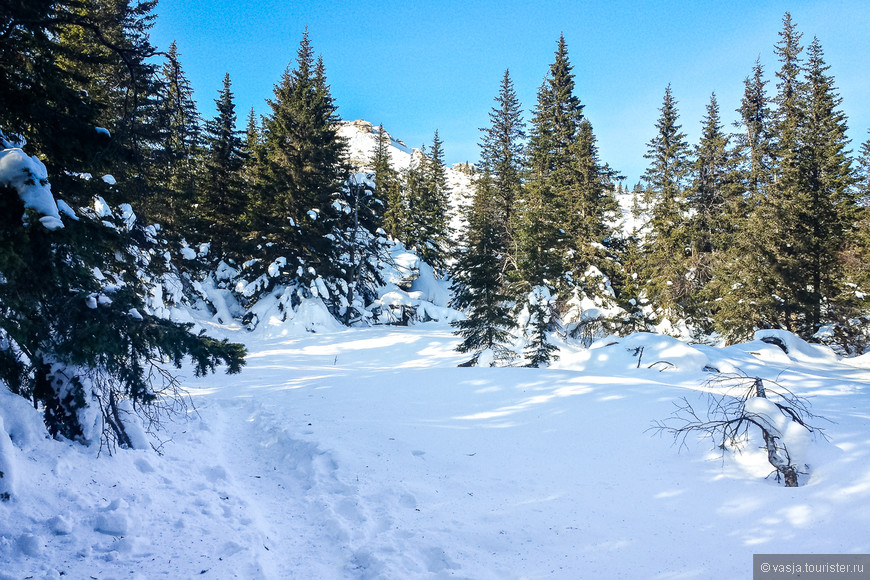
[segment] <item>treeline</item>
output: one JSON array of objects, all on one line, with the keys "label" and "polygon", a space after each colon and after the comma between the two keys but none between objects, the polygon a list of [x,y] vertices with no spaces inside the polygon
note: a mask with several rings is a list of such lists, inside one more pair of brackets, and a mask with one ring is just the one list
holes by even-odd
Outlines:
[{"label": "treeline", "polygon": [[[25,181],[0,173],[0,315],[0,381],[42,409],[52,435],[132,444],[125,430],[125,414],[147,411],[179,387],[165,367],[192,356],[200,373],[222,364],[237,372],[245,359],[242,346],[188,333],[190,327],[154,314],[145,303],[161,277],[171,275],[189,288],[205,278],[249,307],[269,293],[289,310],[306,298],[317,297],[346,325],[366,319],[381,284],[380,265],[397,239],[453,282],[454,305],[468,314],[457,330],[473,364],[511,360],[522,343],[526,365],[544,365],[553,357],[552,333],[557,330],[588,341],[603,334],[662,328],[663,320],[738,341],[757,328],[782,327],[809,338],[823,331],[852,351],[863,349],[868,275],[867,209],[870,145],[864,143],[857,164],[849,152],[844,114],[818,40],[805,49],[787,14],[776,50],[781,63],[773,93],[758,63],[748,78],[736,134],[725,132],[713,96],[698,145],[687,144],[670,87],[666,90],[655,137],[648,145],[649,168],[634,193],[637,230],[619,229],[621,176],[599,157],[594,131],[578,98],[566,43],[561,37],[528,126],[506,71],[481,142],[480,162],[456,251],[452,251],[447,179],[440,136],[402,172],[391,166],[387,133],[380,127],[369,174],[354,173],[338,129],[339,119],[323,66],[305,33],[294,60],[276,83],[267,114],[258,119],[251,110],[241,131],[229,75],[215,99],[217,116],[202,120],[174,43],[163,53],[149,43],[155,1],[35,0],[0,7],[0,133],[4,151],[25,151],[40,161],[24,163]],[[48,180],[64,227],[50,227],[24,189],[35,187],[48,196]]]},{"label": "treeline", "polygon": [[[181,391],[167,367],[193,356],[198,372],[207,372],[222,362],[234,373],[243,365],[243,347],[188,333],[190,325],[167,321],[168,312],[151,300],[169,278],[182,285],[193,301],[206,281],[230,293],[246,308],[271,293],[287,313],[306,298],[320,298],[337,319],[349,324],[364,318],[381,285],[380,272],[392,239],[401,239],[445,276],[448,257],[448,196],[442,144],[436,130],[429,150],[400,173],[390,165],[387,134],[381,127],[378,147],[372,153],[373,176],[352,172],[322,59],[315,56],[306,30],[294,59],[275,86],[267,114],[257,119],[252,109],[241,132],[229,75],[215,99],[217,114],[209,120],[200,116],[175,43],[162,52],[149,43],[156,1],[65,0],[2,4],[0,16],[0,129],[4,151],[18,151],[14,159],[39,159],[24,164],[25,181],[0,173],[4,222],[0,250],[0,380],[43,410],[51,434],[87,442],[131,444],[123,418],[136,412],[153,424],[165,398]],[[32,205],[23,181],[58,197],[51,229],[45,227],[45,205]],[[104,418],[94,431],[94,409]]]},{"label": "treeline", "polygon": [[191,333],[192,324],[180,324],[151,313],[145,303],[160,276],[170,268],[165,237],[158,227],[136,218],[131,202],[144,215],[167,217],[182,213],[195,194],[185,170],[194,166],[190,146],[195,136],[174,130],[190,112],[181,105],[186,88],[170,53],[162,72],[154,62],[160,56],[147,40],[155,2],[52,1],[32,0],[0,4],[0,241],[0,382],[41,410],[50,435],[88,444],[142,446],[141,429],[154,429],[164,417],[186,403],[172,370],[188,358],[199,375],[224,365],[228,372],[239,372],[246,359],[244,346]]},{"label": "treeline", "polygon": [[509,73],[504,77],[481,144],[481,171],[468,223],[467,248],[460,254],[454,276],[457,306],[467,309],[468,319],[456,324],[464,340],[460,348],[472,353],[471,365],[486,351],[487,361],[511,358],[515,335],[526,337],[526,364],[547,364],[555,350],[546,337],[556,330],[588,340],[604,334],[656,329],[693,334],[696,341],[718,336],[730,342],[750,338],[755,329],[780,328],[837,346],[847,352],[862,352],[867,345],[867,303],[863,290],[868,285],[868,200],[870,196],[870,141],[863,143],[856,159],[850,150],[841,102],[818,38],[805,47],[788,13],[774,49],[780,63],[772,90],[758,61],[747,78],[734,133],[724,130],[715,93],[710,97],[698,144],[687,143],[671,86],[666,87],[654,138],[647,144],[648,169],[632,193],[635,228],[616,230],[616,194],[626,195],[617,174],[599,159],[592,128],[575,93],[574,77],[563,37],[539,94],[527,132]]}]

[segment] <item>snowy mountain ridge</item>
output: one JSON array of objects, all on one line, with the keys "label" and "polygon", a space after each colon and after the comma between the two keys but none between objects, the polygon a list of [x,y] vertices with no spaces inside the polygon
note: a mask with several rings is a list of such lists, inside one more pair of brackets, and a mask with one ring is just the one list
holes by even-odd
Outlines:
[{"label": "snowy mountain ridge", "polygon": [[[366,120],[342,121],[339,127],[339,135],[345,139],[348,145],[350,161],[355,170],[365,172],[372,171],[371,163],[378,140],[378,128]],[[458,163],[445,167],[449,189],[451,226],[453,232],[460,232],[463,224],[461,209],[471,202],[473,191],[473,179],[474,165],[466,163]],[[388,149],[393,168],[400,173],[421,162],[425,153],[419,148],[410,148],[402,141],[393,137],[385,130],[390,142]]]}]

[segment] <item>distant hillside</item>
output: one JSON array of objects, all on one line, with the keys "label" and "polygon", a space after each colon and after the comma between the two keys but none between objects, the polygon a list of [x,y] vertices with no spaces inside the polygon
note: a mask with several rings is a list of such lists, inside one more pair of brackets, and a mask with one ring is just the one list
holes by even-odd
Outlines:
[{"label": "distant hillside", "polygon": [[[340,136],[346,139],[349,145],[350,161],[355,171],[368,172],[372,171],[371,161],[377,144],[378,128],[366,120],[342,121],[339,132]],[[473,173],[476,167],[467,163],[458,163],[446,168],[451,202],[451,226],[456,233],[461,230],[460,208],[472,199],[473,187]],[[400,173],[410,167],[412,163],[419,163],[424,156],[419,148],[410,148],[402,141],[393,137],[385,130],[391,144],[389,149],[393,167]]]}]

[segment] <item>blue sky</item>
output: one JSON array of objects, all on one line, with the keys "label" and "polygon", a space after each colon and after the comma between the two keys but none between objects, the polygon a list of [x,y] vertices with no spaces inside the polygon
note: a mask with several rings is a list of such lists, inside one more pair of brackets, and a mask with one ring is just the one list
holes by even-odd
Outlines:
[{"label": "blue sky", "polygon": [[855,148],[867,138],[870,121],[870,4],[867,0],[781,1],[754,0],[698,1],[568,1],[484,0],[402,1],[386,0],[349,2],[257,0],[160,0],[151,42],[163,50],[175,39],[202,115],[213,116],[213,103],[226,72],[230,73],[240,118],[253,106],[258,115],[269,111],[265,101],[288,64],[293,66],[298,45],[306,25],[316,53],[323,56],[329,83],[343,120],[366,119],[414,147],[429,143],[438,128],[448,163],[478,160],[479,127],[485,127],[504,69],[509,69],[529,121],[538,90],[550,65],[560,33],[565,35],[579,96],[598,139],[601,158],[625,175],[632,186],[644,171],[646,144],[652,136],[665,88],[670,83],[679,108],[683,129],[694,143],[711,93],[716,92],[724,120],[733,122],[743,89],[743,82],[759,56],[768,74],[770,95],[775,89],[774,72],[779,68],[773,50],[785,11],[790,11],[806,45],[817,35],[840,92]]}]

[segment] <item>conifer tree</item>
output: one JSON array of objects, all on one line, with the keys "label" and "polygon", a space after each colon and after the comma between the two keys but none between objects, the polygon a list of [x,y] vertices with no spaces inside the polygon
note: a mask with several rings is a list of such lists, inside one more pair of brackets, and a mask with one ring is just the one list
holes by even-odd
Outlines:
[{"label": "conifer tree", "polygon": [[538,93],[537,105],[532,119],[528,155],[529,168],[520,224],[519,241],[521,246],[519,263],[520,277],[532,286],[543,284],[545,279],[554,289],[560,284],[565,270],[564,253],[566,240],[565,227],[568,200],[572,192],[572,145],[576,140],[579,125],[583,118],[583,106],[574,93],[575,82],[564,36],[560,36],[554,60]]},{"label": "conifer tree", "polygon": [[741,101],[739,125],[742,129],[737,137],[737,147],[746,166],[745,171],[749,198],[757,200],[769,182],[772,174],[773,145],[771,131],[772,120],[769,100],[766,94],[766,86],[767,82],[764,78],[764,72],[759,58],[754,66],[752,75],[744,80],[744,94]]},{"label": "conifer tree", "polygon": [[[481,170],[490,175],[493,183],[493,193],[496,197],[495,218],[501,246],[504,251],[504,261],[509,260],[509,252],[515,252],[516,242],[513,230],[515,219],[515,205],[521,194],[522,182],[522,174],[525,162],[525,130],[521,107],[508,70],[506,69],[495,101],[496,105],[489,113],[490,127],[480,129],[484,135],[480,145],[480,162]],[[504,263],[503,270],[516,268],[515,257],[511,264]]]},{"label": "conifer tree", "polygon": [[365,307],[373,302],[378,296],[377,292],[384,284],[380,271],[380,264],[387,260],[387,240],[381,229],[383,222],[382,210],[383,204],[377,196],[377,186],[368,174],[356,173],[350,175],[338,202],[344,219],[340,219],[333,235],[341,251],[338,257],[340,267],[345,273],[344,278],[337,285],[345,294],[345,300],[338,299],[337,313],[347,325],[365,318]]},{"label": "conifer tree", "polygon": [[845,264],[848,279],[859,287],[866,295],[866,289],[870,287],[870,139],[866,139],[861,145],[858,154],[856,173],[856,200],[854,235],[851,240],[849,249],[845,255],[846,260]]},{"label": "conifer tree", "polygon": [[165,62],[158,75],[159,106],[157,111],[160,139],[154,148],[151,163],[154,167],[154,178],[151,183],[152,190],[162,189],[162,195],[151,195],[148,211],[151,218],[167,224],[173,229],[179,229],[189,225],[192,215],[192,206],[196,201],[198,185],[196,159],[200,155],[202,147],[201,125],[198,111],[192,95],[192,89],[180,63],[180,56],[174,40],[169,47]]},{"label": "conifer tree", "polygon": [[806,273],[806,281],[812,288],[806,307],[807,324],[806,335],[814,334],[822,324],[831,320],[833,313],[823,312],[823,304],[836,299],[841,291],[842,272],[841,254],[847,245],[849,233],[854,222],[856,203],[852,187],[853,177],[846,133],[846,117],[839,108],[842,99],[836,92],[833,77],[828,74],[829,66],[825,63],[823,51],[818,39],[814,38],[809,48],[805,75],[808,92],[806,124],[802,134],[806,151],[803,170],[806,186],[804,212],[806,229],[799,234],[805,244],[808,255],[802,257],[802,268]]},{"label": "conifer tree", "polygon": [[502,265],[504,261],[501,235],[499,201],[495,182],[488,172],[484,172],[476,182],[474,199],[467,221],[466,243],[452,269],[453,306],[465,311],[467,318],[451,323],[463,340],[457,347],[458,352],[471,352],[473,357],[462,366],[477,366],[483,352],[490,351],[491,357],[485,364],[493,365],[510,361],[513,356],[507,345],[511,338],[510,329],[513,325],[505,289],[505,280]]},{"label": "conifer tree", "polygon": [[[50,435],[88,443],[100,441],[131,445],[120,409],[125,403],[148,416],[158,397],[178,394],[171,368],[190,355],[198,373],[204,373],[224,362],[233,373],[243,365],[244,347],[191,334],[188,327],[149,314],[142,297],[149,293],[140,277],[156,253],[142,225],[127,214],[124,220],[91,209],[93,196],[102,193],[102,181],[72,178],[81,172],[114,171],[116,161],[122,170],[129,149],[99,148],[100,143],[73,137],[84,126],[106,121],[107,102],[84,98],[73,107],[63,108],[52,118],[53,132],[45,131],[38,118],[26,135],[32,140],[25,154],[20,140],[0,132],[3,154],[25,162],[22,175],[0,180],[0,269],[4,281],[0,288],[0,380],[14,393],[27,398],[42,411]],[[88,77],[95,46],[129,57],[129,75],[141,72],[134,65],[149,57],[146,34],[139,45],[118,45],[110,33],[96,34],[106,15],[87,3],[61,3],[13,6],[8,30],[30,50],[28,56],[46,76],[26,81],[35,94],[51,95],[49,102],[73,103],[71,93],[97,81]],[[38,110],[28,99],[15,99],[0,116],[17,130]],[[11,79],[25,79],[32,64],[18,58],[0,64]],[[62,177],[65,205],[55,202],[47,182],[54,173]],[[123,78],[113,87],[107,77],[98,79],[108,93],[122,94],[137,81]],[[42,202],[26,207],[23,189],[39,188]],[[27,155],[32,152],[57,153],[45,168]],[[95,430],[90,409],[102,415],[104,428]],[[69,42],[69,38],[86,37],[94,44]],[[117,6],[122,14],[133,15],[123,2]],[[131,30],[146,30],[135,22],[127,22]],[[64,47],[61,63],[55,41]],[[34,272],[40,272],[39,284],[33,284]],[[137,46],[146,52],[132,54]]]},{"label": "conifer tree", "polygon": [[525,309],[524,313],[528,318],[523,325],[527,343],[523,351],[526,359],[526,366],[534,368],[547,367],[551,361],[558,359],[556,352],[558,348],[550,340],[549,335],[558,329],[559,321],[554,298],[546,286],[534,286],[525,299]]},{"label": "conifer tree", "polygon": [[575,82],[564,36],[559,39],[554,61],[538,94],[538,102],[531,124],[531,134],[528,150],[529,167],[519,228],[521,277],[534,286],[546,281],[555,290],[565,294],[580,292],[590,295],[598,293],[598,283],[586,284],[582,279],[591,267],[602,272],[608,269],[610,263],[600,249],[602,243],[611,233],[608,225],[618,209],[614,195],[616,173],[600,161],[596,141],[591,124],[583,115],[583,105],[575,94]]},{"label": "conifer tree", "polygon": [[[75,58],[58,57],[58,61],[74,81],[74,88],[84,91],[97,112],[96,120],[100,127],[108,130],[111,138],[106,149],[94,160],[99,172],[110,172],[116,179],[116,185],[103,191],[104,197],[111,203],[136,201],[141,208],[156,193],[153,187],[155,179],[154,145],[160,141],[159,106],[159,89],[156,77],[157,64],[153,59],[158,54],[150,42],[149,31],[153,24],[156,0],[133,3],[129,0],[106,2],[98,0],[86,0],[69,4],[70,8],[60,18],[56,35],[61,55],[74,54]],[[66,181],[66,177],[58,176],[58,187]]]},{"label": "conifer tree", "polygon": [[720,120],[718,103],[713,93],[702,123],[702,131],[699,143],[695,148],[692,170],[692,183],[687,196],[687,203],[690,214],[688,221],[688,238],[691,255],[688,263],[692,284],[691,294],[687,303],[687,313],[703,333],[709,332],[715,308],[718,304],[718,290],[711,294],[707,286],[715,276],[715,271],[719,263],[726,260],[742,217],[739,213],[742,209],[741,196],[744,187],[737,169],[735,156],[729,147],[729,136],[723,133]]},{"label": "conifer tree", "polygon": [[646,273],[651,301],[664,311],[664,315],[677,314],[690,289],[686,276],[687,269],[686,260],[687,236],[684,209],[690,150],[678,121],[679,115],[669,84],[665,92],[660,116],[656,124],[657,133],[648,143],[645,157],[650,163],[643,177],[646,184],[646,203],[651,206],[650,228],[646,248]]},{"label": "conifer tree", "polygon": [[409,165],[401,171],[400,178],[401,197],[404,201],[404,219],[399,231],[401,232],[401,240],[407,248],[421,250],[425,237],[421,206],[421,198],[427,195],[424,191],[426,184],[422,166],[425,153],[425,145],[418,155],[416,151],[412,154]]},{"label": "conifer tree", "polygon": [[253,106],[249,111],[245,128],[243,142],[244,160],[242,174],[248,196],[246,212],[241,216],[245,231],[250,232],[252,227],[255,196],[253,194],[254,187],[258,180],[257,175],[258,168],[262,163],[262,137]]},{"label": "conifer tree", "polygon": [[376,193],[385,205],[383,216],[383,227],[387,234],[395,239],[404,239],[405,216],[404,203],[401,192],[398,174],[391,162],[389,152],[390,138],[381,124],[378,129],[376,148],[373,154],[372,163]]},{"label": "conifer tree", "polygon": [[306,280],[316,276],[341,277],[341,273],[334,270],[336,249],[329,235],[335,225],[336,216],[333,204],[348,171],[346,160],[346,146],[337,133],[338,116],[325,77],[322,60],[315,60],[307,29],[298,49],[295,69],[285,71],[280,82],[274,89],[275,99],[268,101],[272,112],[263,119],[262,150],[258,156],[257,183],[252,211],[253,224],[264,251],[266,265],[278,258],[287,259],[287,273],[275,279],[288,283],[298,268]]},{"label": "conifer tree", "polygon": [[837,296],[836,282],[839,272],[839,254],[844,247],[854,201],[850,196],[851,168],[845,148],[847,144],[845,118],[838,108],[840,101],[827,70],[820,44],[816,40],[812,43],[806,64],[799,59],[803,48],[800,44],[801,36],[787,12],[775,51],[781,63],[778,78],[775,123],[777,142],[775,149],[774,182],[757,210],[766,227],[761,238],[768,267],[765,288],[774,298],[759,324],[785,328],[808,338],[816,332],[824,320],[823,304]]},{"label": "conifer tree", "polygon": [[69,33],[68,20],[85,18],[77,13],[79,3],[69,0],[54,2],[27,2],[5,5],[0,25],[0,92],[3,104],[0,108],[0,125],[9,137],[16,134],[29,144],[30,150],[44,161],[50,174],[55,175],[55,187],[78,181],[70,176],[58,175],[58,168],[71,168],[75,171],[85,171],[84,167],[92,168],[94,158],[100,158],[108,147],[110,137],[95,128],[100,125],[100,105],[92,96],[81,91],[82,78],[78,77],[74,69],[90,62],[92,55],[83,51],[63,48],[62,34]]},{"label": "conifer tree", "polygon": [[226,74],[218,97],[215,101],[218,115],[205,123],[205,143],[204,166],[199,191],[199,217],[202,222],[200,231],[212,244],[212,254],[219,259],[226,257],[239,257],[240,241],[244,229],[239,219],[248,208],[247,192],[242,172],[246,160],[245,145],[240,131],[236,129],[237,118],[230,77]]},{"label": "conifer tree", "polygon": [[572,180],[564,204],[566,209],[564,227],[568,236],[570,253],[567,265],[577,275],[582,275],[588,266],[602,266],[605,261],[597,249],[613,232],[608,224],[613,221],[619,208],[614,193],[613,181],[617,173],[601,163],[598,152],[597,141],[590,122],[584,118],[578,125],[576,140],[571,144],[571,154],[570,165]]},{"label": "conifer tree", "polygon": [[759,206],[760,222],[768,225],[757,241],[765,254],[768,274],[763,287],[764,293],[770,293],[771,298],[766,305],[758,310],[763,314],[758,326],[774,326],[799,331],[795,309],[805,296],[806,280],[798,281],[802,274],[797,267],[797,256],[804,250],[791,245],[795,240],[795,220],[799,219],[802,184],[801,166],[802,156],[801,130],[805,120],[805,86],[800,76],[802,66],[800,55],[803,51],[800,41],[802,36],[792,22],[790,13],[786,13],[783,19],[783,29],[779,32],[780,39],[775,46],[775,53],[782,65],[776,74],[778,80],[775,101],[774,131],[776,136],[773,185]]},{"label": "conifer tree", "polygon": [[427,240],[425,244],[424,256],[428,254],[427,260],[435,269],[437,273],[444,273],[446,266],[450,231],[449,218],[449,189],[444,158],[443,143],[436,128],[428,157],[424,161],[424,177],[426,184],[424,197],[420,206],[427,226]]},{"label": "conifer tree", "polygon": [[694,255],[710,254],[717,250],[721,250],[726,241],[720,234],[727,230],[726,206],[732,195],[732,184],[735,178],[732,156],[729,146],[729,137],[723,133],[720,120],[718,103],[714,93],[707,107],[705,116],[702,122],[702,131],[699,143],[695,148],[693,170],[693,182],[687,197],[688,205],[692,213],[690,223],[691,247]]},{"label": "conifer tree", "polygon": [[415,249],[424,260],[435,269],[436,274],[443,275],[446,267],[449,230],[449,202],[446,172],[443,162],[443,151],[442,144],[436,129],[431,149],[428,154],[425,146],[421,148],[421,154],[417,160],[413,160],[404,177],[405,196],[407,201],[405,240],[408,247]]},{"label": "conifer tree", "polygon": [[749,338],[763,318],[772,319],[769,313],[775,309],[770,288],[770,256],[764,250],[765,240],[771,226],[766,215],[767,200],[773,179],[774,153],[773,115],[766,91],[763,68],[757,59],[751,75],[744,80],[744,92],[740,108],[735,152],[739,178],[746,192],[743,196],[734,196],[725,207],[725,220],[728,226],[722,237],[733,236],[714,263],[714,276],[704,293],[708,301],[714,301],[713,326],[717,332],[731,342]]}]

